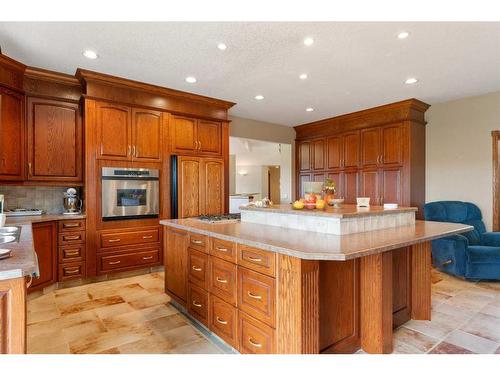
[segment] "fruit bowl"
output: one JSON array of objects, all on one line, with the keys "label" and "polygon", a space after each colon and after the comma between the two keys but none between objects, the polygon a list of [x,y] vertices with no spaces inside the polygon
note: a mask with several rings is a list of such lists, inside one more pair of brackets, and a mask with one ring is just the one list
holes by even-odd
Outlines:
[{"label": "fruit bowl", "polygon": [[344,199],[342,198],[334,198],[329,200],[328,203],[330,206],[334,206],[334,208],[340,208],[342,203],[344,202]]},{"label": "fruit bowl", "polygon": [[314,202],[305,202],[304,205],[305,208],[311,210],[316,208],[316,203]]}]

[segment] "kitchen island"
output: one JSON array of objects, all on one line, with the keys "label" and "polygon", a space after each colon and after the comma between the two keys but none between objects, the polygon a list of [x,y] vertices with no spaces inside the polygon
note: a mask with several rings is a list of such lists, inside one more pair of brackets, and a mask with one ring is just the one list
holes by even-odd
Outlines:
[{"label": "kitchen island", "polygon": [[[165,279],[167,294],[191,316],[241,353],[351,353],[361,349],[369,353],[391,353],[393,346],[392,332],[394,328],[411,319],[431,320],[431,240],[471,230],[467,225],[421,221],[399,216],[410,212],[414,215],[415,209],[405,208],[389,211],[379,207],[363,209],[345,205],[341,211],[291,211],[288,207],[254,208],[242,209],[242,222],[206,223],[195,218],[160,221],[164,225]],[[306,216],[330,220],[350,220],[346,234],[325,233],[328,225],[309,223],[306,231],[290,227],[289,222],[305,223]],[[282,215],[265,224],[254,223],[246,214],[246,210],[266,215]]]}]

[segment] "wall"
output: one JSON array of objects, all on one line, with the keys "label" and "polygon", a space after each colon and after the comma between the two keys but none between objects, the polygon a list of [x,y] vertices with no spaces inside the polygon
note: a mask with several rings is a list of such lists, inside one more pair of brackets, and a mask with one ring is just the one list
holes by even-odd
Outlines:
[{"label": "wall", "polygon": [[47,213],[60,213],[64,211],[63,202],[64,192],[68,189],[64,187],[30,187],[8,186],[0,186],[0,193],[5,195],[5,209],[26,208],[35,208],[44,210]]},{"label": "wall", "polygon": [[[245,193],[262,194],[264,193],[262,189],[264,184],[263,177],[263,165],[246,165],[244,166],[237,166],[236,168],[235,181],[236,189],[235,193],[240,194]],[[241,172],[245,171],[245,174],[241,174]]]},{"label": "wall", "polygon": [[492,130],[500,130],[500,92],[494,93],[432,105],[426,113],[426,119],[428,123],[426,127],[426,201],[447,200],[457,200],[470,201],[480,206],[487,229],[491,231],[492,223]]}]

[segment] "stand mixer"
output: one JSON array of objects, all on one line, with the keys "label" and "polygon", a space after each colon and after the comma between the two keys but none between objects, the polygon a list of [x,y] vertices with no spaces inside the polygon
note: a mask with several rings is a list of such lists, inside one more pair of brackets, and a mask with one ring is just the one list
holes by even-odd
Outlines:
[{"label": "stand mixer", "polygon": [[77,190],[74,188],[68,188],[66,192],[64,194],[63,204],[65,209],[64,215],[76,215],[81,214],[82,202],[77,195]]}]

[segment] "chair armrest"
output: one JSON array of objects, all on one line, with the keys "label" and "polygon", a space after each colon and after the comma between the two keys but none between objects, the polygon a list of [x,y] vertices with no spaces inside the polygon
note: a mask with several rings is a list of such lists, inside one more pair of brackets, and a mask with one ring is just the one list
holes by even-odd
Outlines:
[{"label": "chair armrest", "polygon": [[462,277],[465,273],[465,266],[467,259],[466,249],[468,248],[469,242],[465,236],[459,235],[453,235],[432,241],[432,252],[433,264],[437,267],[445,271]]},{"label": "chair armrest", "polygon": [[481,245],[484,246],[500,247],[500,232],[486,232],[488,233],[483,233],[481,237]]}]

